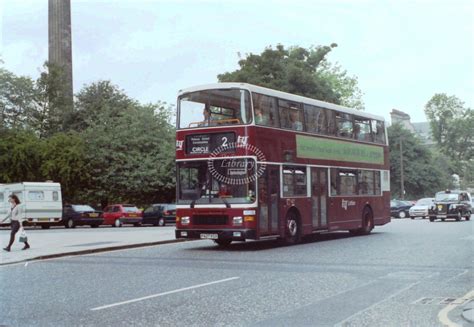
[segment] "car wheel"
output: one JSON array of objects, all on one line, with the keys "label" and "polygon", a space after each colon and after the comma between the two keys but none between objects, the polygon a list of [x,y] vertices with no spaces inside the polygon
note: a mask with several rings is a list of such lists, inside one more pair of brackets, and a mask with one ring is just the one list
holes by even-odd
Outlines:
[{"label": "car wheel", "polygon": [[141,223],[137,222],[139,223],[134,223],[133,225],[135,226],[133,227],[137,227],[141,226]]},{"label": "car wheel", "polygon": [[75,228],[76,226],[73,220],[74,219],[68,219],[67,222],[67,227],[70,228]]},{"label": "car wheel", "polygon": [[406,216],[405,210],[404,212],[403,210],[399,212],[399,218],[405,218]]},{"label": "car wheel", "polygon": [[431,217],[430,215],[429,220],[430,222],[434,222],[435,221],[435,217]]},{"label": "car wheel", "polygon": [[214,240],[214,242],[218,245],[222,247],[226,247],[229,246],[232,242],[232,240],[226,239],[220,239],[222,240],[217,239],[219,240]]},{"label": "car wheel", "polygon": [[100,226],[97,224],[93,224],[89,226],[92,228],[97,228]]},{"label": "car wheel", "polygon": [[159,226],[165,226],[165,219],[163,218],[159,218],[158,223]]},{"label": "car wheel", "polygon": [[466,214],[465,219],[466,221],[470,220],[471,212],[468,211]]},{"label": "car wheel", "polygon": [[456,216],[456,221],[461,221],[462,215],[461,211],[458,211],[457,218]]},{"label": "car wheel", "polygon": [[122,227],[122,221],[121,223],[120,219],[116,219],[114,225],[116,227]]},{"label": "car wheel", "polygon": [[412,216],[410,218],[413,220],[416,218]]},{"label": "car wheel", "polygon": [[440,219],[444,222],[445,220],[445,218]]}]

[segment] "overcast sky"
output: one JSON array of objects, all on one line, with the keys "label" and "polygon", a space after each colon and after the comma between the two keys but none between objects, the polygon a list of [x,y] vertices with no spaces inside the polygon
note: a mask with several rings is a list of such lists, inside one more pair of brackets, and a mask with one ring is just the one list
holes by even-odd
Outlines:
[{"label": "overcast sky", "polygon": [[[389,118],[389,112],[394,108],[410,113],[413,122],[426,121],[423,109],[427,101],[436,93],[455,95],[472,107],[474,94],[474,2],[469,0],[425,1],[358,1],[354,0],[266,1],[223,1],[136,1],[128,0],[100,1],[72,0],[73,72],[75,93],[85,85],[98,80],[110,80],[124,90],[130,96],[142,102],[164,101],[175,104],[178,89],[195,85],[216,82],[218,74],[238,68],[238,53],[261,53],[265,47],[282,43],[285,47],[297,45],[302,46],[339,44],[327,57],[331,63],[337,62],[352,75],[357,75],[367,111]],[[26,75],[36,78],[48,53],[48,0],[1,0],[0,52],[4,67],[18,75]]]}]

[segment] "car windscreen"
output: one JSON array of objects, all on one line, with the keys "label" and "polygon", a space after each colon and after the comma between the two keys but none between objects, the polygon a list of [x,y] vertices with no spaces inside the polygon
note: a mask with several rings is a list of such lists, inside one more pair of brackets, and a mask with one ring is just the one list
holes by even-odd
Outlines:
[{"label": "car windscreen", "polygon": [[433,202],[433,200],[429,198],[424,198],[426,199],[421,199],[417,201],[415,205],[418,206],[430,206]]},{"label": "car windscreen", "polygon": [[454,193],[437,193],[435,199],[437,201],[443,202],[450,201],[457,201],[458,199],[458,194]]},{"label": "car windscreen", "polygon": [[123,206],[124,213],[125,212],[137,212],[140,210],[135,206]]},{"label": "car windscreen", "polygon": [[72,207],[74,211],[79,212],[84,212],[95,211],[91,206],[87,205],[73,205]]}]

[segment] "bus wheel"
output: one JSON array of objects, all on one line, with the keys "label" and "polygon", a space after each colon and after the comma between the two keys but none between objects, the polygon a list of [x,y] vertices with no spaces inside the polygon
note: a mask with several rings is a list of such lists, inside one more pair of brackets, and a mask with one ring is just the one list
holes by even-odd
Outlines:
[{"label": "bus wheel", "polygon": [[364,225],[360,228],[352,230],[349,230],[350,234],[355,235],[366,235],[370,234],[370,233],[374,227],[373,216],[372,210],[368,207],[365,207],[362,214],[362,223]]},{"label": "bus wheel", "polygon": [[233,240],[225,239],[219,239],[221,240],[217,239],[219,240],[214,240],[215,243],[220,246],[225,247],[230,245],[232,241]]},{"label": "bus wheel", "polygon": [[301,233],[299,221],[297,214],[294,212],[289,212],[286,219],[285,238],[285,243],[290,244],[295,244],[301,241]]}]

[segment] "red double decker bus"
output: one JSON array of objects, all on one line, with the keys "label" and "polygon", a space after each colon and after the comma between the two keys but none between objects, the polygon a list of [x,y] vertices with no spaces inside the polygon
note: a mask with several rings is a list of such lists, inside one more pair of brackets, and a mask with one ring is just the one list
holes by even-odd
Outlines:
[{"label": "red double decker bus", "polygon": [[390,223],[389,153],[384,121],[382,117],[321,101],[243,83],[219,83],[183,89],[179,92],[177,111],[176,155],[177,173],[177,203],[176,238],[209,239],[220,245],[228,245],[233,241],[258,240],[279,237],[289,243],[298,243],[303,235],[343,230],[347,230],[354,234],[369,234],[375,225]]}]

